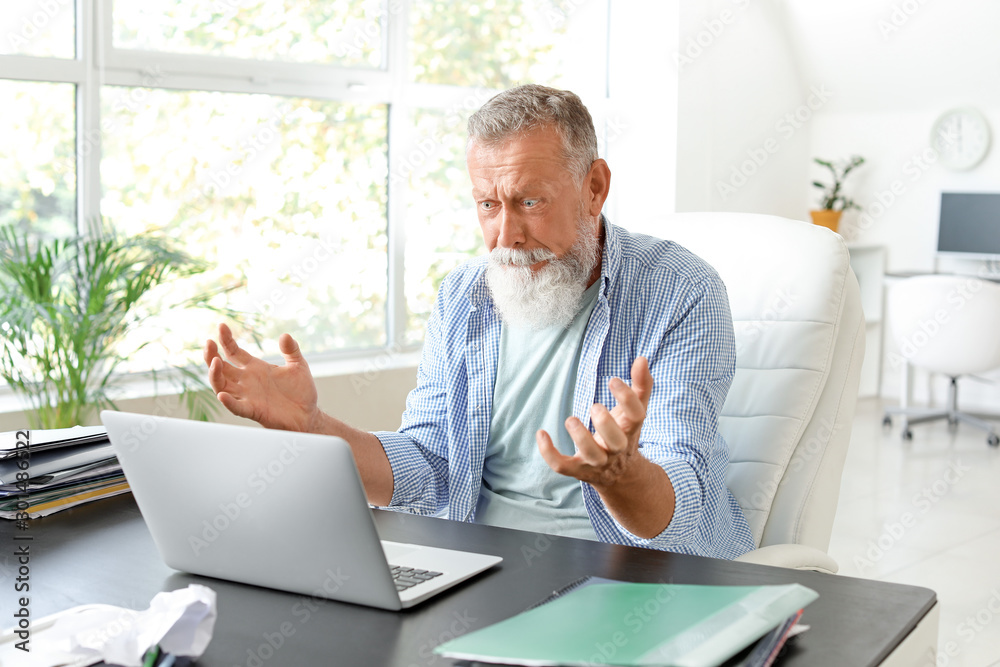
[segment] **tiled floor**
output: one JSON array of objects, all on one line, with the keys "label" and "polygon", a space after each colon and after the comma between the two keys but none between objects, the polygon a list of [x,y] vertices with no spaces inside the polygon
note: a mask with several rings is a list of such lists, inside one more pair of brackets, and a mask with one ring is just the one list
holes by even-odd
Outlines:
[{"label": "tiled floor", "polygon": [[864,398],[858,405],[829,552],[840,563],[840,574],[923,586],[936,590],[941,607],[938,666],[988,667],[1000,665],[1000,450],[987,446],[985,433],[964,424],[951,432],[943,421],[914,427],[912,441],[901,441],[898,420],[891,430],[882,426],[882,402]]}]

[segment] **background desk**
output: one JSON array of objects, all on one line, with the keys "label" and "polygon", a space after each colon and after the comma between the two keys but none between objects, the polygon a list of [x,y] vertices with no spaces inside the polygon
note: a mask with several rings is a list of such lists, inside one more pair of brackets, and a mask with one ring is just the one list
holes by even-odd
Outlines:
[{"label": "background desk", "polygon": [[[217,591],[219,615],[212,642],[199,666],[346,665],[365,667],[455,664],[430,653],[435,646],[455,636],[514,615],[564,585],[586,574],[633,581],[711,584],[757,584],[798,582],[819,592],[820,598],[808,607],[801,621],[812,626],[781,666],[858,666],[878,664],[902,643],[910,652],[906,664],[914,664],[914,638],[922,633],[936,639],[936,594],[929,589],[652,551],[380,511],[375,516],[382,538],[493,553],[505,559],[499,567],[410,611],[395,613],[177,573],[163,565],[130,494],[69,510],[31,523],[31,552],[31,612],[34,619],[84,603],[106,603],[144,610],[156,592],[184,587],[192,581],[205,584]],[[10,559],[6,560],[3,579],[4,609],[13,591]],[[4,554],[11,551],[13,523],[0,523]]]}]

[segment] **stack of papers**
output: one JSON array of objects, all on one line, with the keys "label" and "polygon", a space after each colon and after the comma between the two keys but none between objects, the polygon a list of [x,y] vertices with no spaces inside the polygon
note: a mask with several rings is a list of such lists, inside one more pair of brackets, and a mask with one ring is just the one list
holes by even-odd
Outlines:
[{"label": "stack of papers", "polygon": [[760,667],[770,666],[801,613],[801,609],[818,597],[814,591],[798,584],[774,586],[727,586],[631,583],[591,577],[573,584],[523,613],[441,644],[433,650],[437,655],[464,660],[508,665],[543,666],[579,666],[599,664],[651,667],[719,667],[764,636],[765,642],[737,664]]},{"label": "stack of papers", "polygon": [[103,426],[47,430],[28,430],[0,433],[0,518],[9,519],[39,518],[81,504],[127,492],[129,488]]}]

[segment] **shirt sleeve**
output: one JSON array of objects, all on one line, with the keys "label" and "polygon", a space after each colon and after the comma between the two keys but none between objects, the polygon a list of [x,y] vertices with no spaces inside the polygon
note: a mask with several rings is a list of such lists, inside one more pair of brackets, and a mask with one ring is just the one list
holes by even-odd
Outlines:
[{"label": "shirt sleeve", "polygon": [[658,536],[643,539],[628,531],[608,513],[595,490],[587,488],[596,511],[595,526],[602,539],[647,548],[733,557],[753,546],[749,531],[733,515],[735,505],[724,482],[729,458],[727,445],[718,432],[718,419],[735,371],[735,341],[727,294],[720,278],[712,275],[697,282],[683,281],[669,304],[653,307],[647,315],[658,326],[647,326],[635,356],[646,355],[654,383],[640,438],[641,454],[664,469],[675,492],[675,506],[672,520]]},{"label": "shirt sleeve", "polygon": [[448,389],[446,343],[443,332],[445,315],[444,284],[439,292],[436,306],[429,320],[421,359],[417,373],[417,386],[408,395],[400,429],[396,431],[382,431],[373,433],[381,442],[391,466],[393,477],[393,493],[388,507],[420,514],[437,514],[448,504],[448,418],[447,411]]}]

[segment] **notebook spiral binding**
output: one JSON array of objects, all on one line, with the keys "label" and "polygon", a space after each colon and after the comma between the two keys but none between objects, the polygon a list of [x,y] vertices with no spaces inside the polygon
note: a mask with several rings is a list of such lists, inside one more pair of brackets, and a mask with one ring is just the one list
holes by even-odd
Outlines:
[{"label": "notebook spiral binding", "polygon": [[594,577],[586,576],[573,581],[559,589],[554,591],[548,596],[524,610],[527,611],[537,608],[557,599],[566,594],[591,582]]}]

